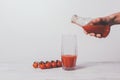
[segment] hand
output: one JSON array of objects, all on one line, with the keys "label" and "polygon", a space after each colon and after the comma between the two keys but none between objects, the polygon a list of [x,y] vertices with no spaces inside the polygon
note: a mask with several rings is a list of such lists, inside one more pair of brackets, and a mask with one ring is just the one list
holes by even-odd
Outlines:
[{"label": "hand", "polygon": [[[99,17],[90,21],[89,23],[84,26],[84,31],[85,33],[91,36],[96,36],[94,37],[100,38],[107,37],[107,35],[108,35],[110,31],[110,27],[113,25],[120,24],[120,12],[116,13],[115,13],[108,16],[103,17]],[[79,17],[75,15],[74,17],[73,15],[72,22],[73,23],[81,27],[81,25],[83,28],[83,24],[82,26],[81,24],[79,21]]]},{"label": "hand", "polygon": [[92,33],[88,33],[88,32],[84,30],[84,33],[88,35],[93,36],[97,38],[102,38],[102,35],[98,33],[99,34]]},{"label": "hand", "polygon": [[[102,31],[106,30],[106,26],[111,26],[112,22],[111,22],[113,18],[111,16],[101,17],[100,18],[97,18],[90,21],[87,25],[91,26],[91,29],[96,30],[93,28],[98,27],[98,29],[100,29],[100,30],[103,29]],[[84,32],[90,35],[90,36],[94,36],[98,38],[102,38],[102,37],[105,37],[103,36],[104,33],[99,31],[99,33],[97,33],[96,31],[90,32],[88,33],[88,32]],[[95,27],[92,27],[92,26],[95,26]],[[100,28],[100,27],[103,27],[103,28]],[[107,31],[105,32],[106,33]],[[99,34],[102,33],[102,34]],[[94,32],[96,32],[94,33]],[[99,26],[99,27],[98,26]],[[109,30],[109,29],[108,29]]]}]

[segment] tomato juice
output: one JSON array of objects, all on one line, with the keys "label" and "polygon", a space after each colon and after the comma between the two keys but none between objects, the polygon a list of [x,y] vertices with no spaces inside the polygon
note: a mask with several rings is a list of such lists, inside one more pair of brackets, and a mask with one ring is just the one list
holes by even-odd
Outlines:
[{"label": "tomato juice", "polygon": [[73,69],[76,65],[76,63],[77,55],[72,55],[66,54],[61,56],[63,68],[68,69]]},{"label": "tomato juice", "polygon": [[106,25],[86,25],[82,27],[84,28],[83,29],[88,33],[92,33],[101,34],[101,37],[107,37],[110,31],[110,26]]}]

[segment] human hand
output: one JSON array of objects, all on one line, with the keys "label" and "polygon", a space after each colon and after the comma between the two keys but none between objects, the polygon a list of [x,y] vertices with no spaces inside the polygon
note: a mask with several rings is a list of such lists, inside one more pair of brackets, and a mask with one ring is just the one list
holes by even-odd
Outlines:
[{"label": "human hand", "polygon": [[82,21],[83,21],[81,17],[80,19],[80,17],[75,15],[74,17],[73,15],[72,22],[73,23],[79,26],[84,28],[84,32],[89,35],[92,36],[94,36],[98,38],[103,38],[104,36],[104,38],[108,36],[106,35],[108,35],[110,31],[110,27],[113,25],[120,24],[120,12],[116,13],[115,13],[108,16],[103,17],[99,17],[92,20],[87,24],[86,25],[82,25]]},{"label": "human hand", "polygon": [[[108,16],[107,17],[99,17],[99,18],[97,18],[90,21],[87,25],[89,26],[90,29],[89,29],[89,32],[88,31],[85,31],[86,34],[90,35],[90,36],[94,36],[98,38],[103,38],[103,37],[106,37],[108,34],[110,29],[110,25],[112,24],[110,22],[111,21],[111,17],[110,16],[109,17]],[[91,30],[90,30],[91,29]]]}]

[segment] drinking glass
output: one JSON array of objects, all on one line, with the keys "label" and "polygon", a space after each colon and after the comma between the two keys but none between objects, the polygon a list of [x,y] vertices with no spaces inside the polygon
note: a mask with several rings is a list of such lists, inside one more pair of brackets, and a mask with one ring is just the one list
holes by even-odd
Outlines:
[{"label": "drinking glass", "polygon": [[68,34],[66,35],[62,35],[61,48],[61,53],[62,67],[64,70],[74,70],[76,66],[77,54],[77,36],[75,35]]}]

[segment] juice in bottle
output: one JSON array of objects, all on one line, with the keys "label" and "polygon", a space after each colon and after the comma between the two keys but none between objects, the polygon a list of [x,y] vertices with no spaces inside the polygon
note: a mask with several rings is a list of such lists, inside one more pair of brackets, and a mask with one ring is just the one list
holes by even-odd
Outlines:
[{"label": "juice in bottle", "polygon": [[86,25],[82,27],[84,28],[83,29],[88,33],[94,33],[101,34],[101,37],[107,37],[110,31],[110,26],[106,25]]},{"label": "juice in bottle", "polygon": [[63,67],[69,70],[70,69],[75,67],[76,65],[76,63],[77,55],[71,55],[67,54],[69,55],[65,54],[67,55],[61,55]]},{"label": "juice in bottle", "polygon": [[97,24],[95,25],[89,25],[88,22],[92,19],[88,18],[83,18],[76,15],[75,14],[72,18],[71,22],[81,27],[88,33],[92,33],[101,34],[101,37],[105,37],[104,38],[108,36],[110,32],[110,26],[108,25]]}]

